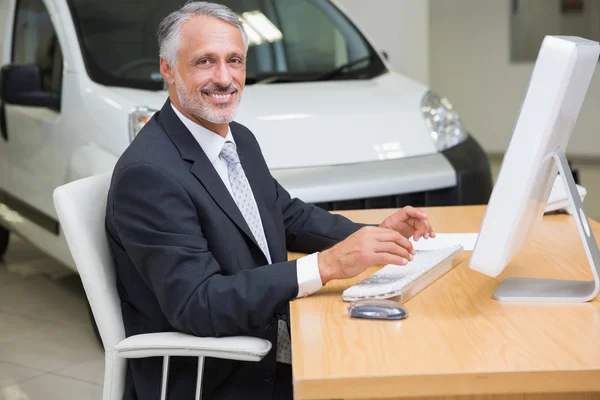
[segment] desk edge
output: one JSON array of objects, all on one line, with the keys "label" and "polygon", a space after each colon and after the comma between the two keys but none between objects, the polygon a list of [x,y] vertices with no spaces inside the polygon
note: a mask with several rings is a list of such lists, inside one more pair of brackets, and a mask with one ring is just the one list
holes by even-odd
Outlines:
[{"label": "desk edge", "polygon": [[294,379],[294,399],[305,399],[342,398],[346,399],[359,398],[390,397],[448,396],[535,393],[600,392],[600,370],[498,372],[427,375],[379,376]]}]

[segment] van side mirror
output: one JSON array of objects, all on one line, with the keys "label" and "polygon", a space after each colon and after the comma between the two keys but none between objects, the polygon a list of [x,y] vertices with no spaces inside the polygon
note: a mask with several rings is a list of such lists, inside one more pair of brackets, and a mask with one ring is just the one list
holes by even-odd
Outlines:
[{"label": "van side mirror", "polygon": [[0,71],[0,98],[8,104],[28,106],[46,107],[56,111],[60,111],[60,95],[57,93],[44,91],[42,85],[42,73],[40,68],[35,65],[22,65],[10,64],[3,67]]}]

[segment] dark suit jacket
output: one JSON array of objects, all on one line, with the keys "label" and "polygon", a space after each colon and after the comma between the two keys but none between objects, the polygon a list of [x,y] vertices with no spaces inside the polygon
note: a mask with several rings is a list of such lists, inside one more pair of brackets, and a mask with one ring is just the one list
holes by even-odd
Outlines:
[{"label": "dark suit jacket", "polygon": [[[279,319],[288,320],[288,303],[298,295],[296,261],[287,261],[287,251],[312,252],[321,251],[344,239],[362,226],[295,199],[272,177],[254,135],[244,126],[234,123],[230,125],[241,161],[257,201],[272,259],[269,266],[229,192],[198,143],[173,111],[168,100],[163,108],[148,122],[120,158],[115,168],[108,196],[106,225],[110,248],[114,256],[118,289],[127,336],[151,332],[178,331],[199,336],[220,337],[234,335],[248,335],[269,340],[274,347],[260,363],[241,362],[208,358],[204,361],[203,398],[271,399],[273,391],[273,378],[276,364],[277,324]],[[155,399],[160,393],[162,358],[130,360],[125,399]],[[171,359],[168,399],[189,399],[194,397],[197,358],[175,357]]]}]

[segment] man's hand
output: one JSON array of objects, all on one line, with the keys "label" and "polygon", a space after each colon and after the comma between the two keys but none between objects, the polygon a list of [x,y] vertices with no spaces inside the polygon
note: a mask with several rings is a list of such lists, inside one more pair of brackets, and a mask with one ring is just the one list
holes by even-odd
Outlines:
[{"label": "man's hand", "polygon": [[409,238],[412,236],[415,241],[417,241],[422,237],[426,239],[434,238],[435,234],[432,229],[427,216],[424,212],[410,206],[407,206],[386,218],[379,226],[379,227],[393,230],[400,233],[404,237]]},{"label": "man's hand", "polygon": [[397,231],[378,227],[364,227],[329,249],[318,254],[318,264],[322,283],[324,284],[333,279],[342,279],[354,277],[365,271],[369,266],[387,264],[404,265],[413,258],[414,250],[412,244],[407,238]]}]

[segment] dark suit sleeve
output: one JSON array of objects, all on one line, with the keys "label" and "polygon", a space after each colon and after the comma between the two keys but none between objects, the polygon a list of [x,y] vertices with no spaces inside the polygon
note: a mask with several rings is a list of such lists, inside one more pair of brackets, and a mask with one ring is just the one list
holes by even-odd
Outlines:
[{"label": "dark suit sleeve", "polygon": [[203,210],[197,210],[186,192],[176,179],[160,168],[151,164],[139,163],[127,167],[115,176],[108,209],[116,235],[142,277],[155,294],[162,310],[171,325],[180,331],[199,336],[227,336],[248,334],[258,328],[266,326],[278,310],[297,295],[298,287],[295,262],[282,262],[256,268],[246,268],[232,276],[222,275],[220,266],[209,250],[197,214]]},{"label": "dark suit sleeve", "polygon": [[279,198],[281,202],[286,234],[287,247],[288,251],[311,253],[324,250],[332,246],[345,239],[350,235],[366,225],[353,222],[347,218],[340,215],[332,214],[325,210],[313,205],[307,204],[296,198],[292,198],[286,190],[274,179]]}]

